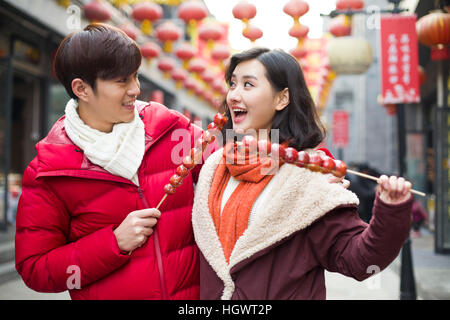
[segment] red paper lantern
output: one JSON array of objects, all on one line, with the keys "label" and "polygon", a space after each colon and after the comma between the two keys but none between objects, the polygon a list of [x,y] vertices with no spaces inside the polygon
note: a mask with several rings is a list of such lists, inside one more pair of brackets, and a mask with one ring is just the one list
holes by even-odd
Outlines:
[{"label": "red paper lantern", "polygon": [[263,32],[258,28],[254,26],[250,25],[245,29],[244,29],[242,33],[244,37],[248,38],[252,43],[263,36]]},{"label": "red paper lantern", "polygon": [[138,36],[139,32],[139,31],[134,25],[130,24],[125,24],[118,27],[127,34],[131,39],[136,40]]},{"label": "red paper lantern", "polygon": [[156,102],[162,104],[164,104],[164,95],[163,91],[159,90],[154,90],[151,95],[150,100],[151,101]]},{"label": "red paper lantern", "polygon": [[297,47],[290,50],[290,54],[294,56],[297,60],[303,58],[307,55],[307,50],[303,48],[302,48]]},{"label": "red paper lantern", "polygon": [[156,30],[156,36],[160,41],[164,43],[163,51],[167,52],[171,52],[172,50],[172,43],[180,38],[182,32],[181,31],[175,24],[170,21],[167,21],[157,27]]},{"label": "red paper lantern", "polygon": [[241,1],[235,5],[232,10],[233,16],[237,19],[242,20],[244,23],[251,19],[255,17],[257,12],[256,8],[253,4],[249,3],[246,1]]},{"label": "red paper lantern", "polygon": [[195,74],[196,78],[200,78],[200,75],[205,71],[206,67],[206,63],[203,59],[199,58],[194,58],[192,59],[191,59],[188,65],[188,71]]},{"label": "red paper lantern", "polygon": [[176,86],[177,88],[181,88],[188,75],[187,71],[181,68],[176,68],[172,71],[171,75],[172,79],[176,82]]},{"label": "red paper lantern", "polygon": [[445,60],[450,58],[450,55],[448,46],[450,43],[450,14],[438,11],[435,11],[421,18],[417,21],[416,26],[418,41],[424,45],[430,46],[432,47],[431,58],[433,60]]},{"label": "red paper lantern", "polygon": [[147,65],[149,65],[152,59],[157,57],[159,56],[161,51],[160,47],[156,44],[152,42],[147,42],[140,47],[141,53],[144,58],[147,62]]},{"label": "red paper lantern", "polygon": [[187,77],[184,81],[184,86],[190,95],[191,94],[192,94],[194,90],[195,86],[196,88],[196,83],[194,79],[190,77]]},{"label": "red paper lantern", "polygon": [[296,21],[301,17],[308,12],[309,8],[309,4],[304,1],[300,0],[290,0],[288,3],[287,2],[283,8],[284,12],[289,15]]},{"label": "red paper lantern", "polygon": [[294,26],[290,28],[289,33],[290,36],[296,38],[300,40],[301,39],[306,37],[309,32],[309,27],[299,24],[294,24]]},{"label": "red paper lantern", "polygon": [[350,36],[351,32],[351,25],[346,24],[344,16],[340,15],[331,19],[328,25],[328,29],[331,34],[336,37]]},{"label": "red paper lantern", "polygon": [[183,61],[183,68],[187,69],[189,60],[193,58],[196,54],[196,50],[189,42],[185,42],[177,47],[174,52],[175,54],[179,59]]},{"label": "red paper lantern", "polygon": [[200,21],[205,18],[208,14],[208,11],[203,3],[199,1],[193,0],[189,1],[187,1],[182,3],[178,8],[178,17],[183,20],[184,20],[186,24]]},{"label": "red paper lantern", "polygon": [[229,46],[222,44],[216,44],[211,52],[211,58],[215,60],[219,61],[221,69],[224,70],[225,68],[225,66],[224,61],[229,58],[230,54],[230,50]]},{"label": "red paper lantern", "polygon": [[175,65],[174,60],[173,62],[172,58],[166,57],[162,57],[158,62],[158,69],[162,71],[164,75],[165,78],[169,78],[170,74],[170,72],[174,69]]},{"label": "red paper lantern", "polygon": [[157,20],[161,18],[163,14],[163,11],[161,6],[153,2],[141,2],[133,6],[132,17],[134,20],[141,22],[141,28],[142,32],[146,35],[150,35],[153,30],[153,23]]},{"label": "red paper lantern", "polygon": [[187,32],[196,44],[197,32],[196,30],[198,22],[204,19],[208,15],[208,11],[203,2],[194,0],[190,0],[192,1],[187,1],[182,3],[178,8],[178,17],[186,23],[187,27]]},{"label": "red paper lantern", "polygon": [[207,42],[207,47],[210,51],[211,50],[215,42],[221,38],[223,33],[222,29],[219,25],[215,23],[207,22],[208,23],[203,23],[198,29],[198,34],[199,38],[206,42]]},{"label": "red paper lantern", "polygon": [[337,10],[343,10],[341,11],[348,10],[361,10],[364,6],[364,2],[361,0],[337,0],[336,2],[336,6]]},{"label": "red paper lantern", "polygon": [[92,22],[104,22],[110,20],[111,17],[111,13],[110,13],[108,8],[101,2],[96,0],[94,0],[83,6],[83,11],[86,18]]},{"label": "red paper lantern", "polygon": [[205,70],[204,70],[201,76],[202,80],[208,85],[212,83],[212,82],[216,77],[216,75],[211,71],[207,69]]}]

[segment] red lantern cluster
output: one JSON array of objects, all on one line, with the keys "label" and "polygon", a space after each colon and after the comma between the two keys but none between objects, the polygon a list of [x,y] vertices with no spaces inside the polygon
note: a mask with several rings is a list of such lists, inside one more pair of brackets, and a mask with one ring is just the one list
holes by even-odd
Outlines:
[{"label": "red lantern cluster", "polygon": [[293,18],[294,24],[289,31],[289,35],[297,39],[297,47],[291,50],[291,54],[299,60],[300,58],[304,57],[304,52],[302,48],[304,39],[306,38],[309,31],[309,29],[307,26],[301,25],[299,19],[309,11],[309,5],[305,1],[299,0],[290,0],[283,8],[284,12]]},{"label": "red lantern cluster", "polygon": [[263,33],[260,29],[254,26],[250,25],[250,20],[254,18],[257,12],[256,7],[252,4],[246,1],[241,1],[235,5],[232,10],[233,16],[237,19],[241,20],[243,22],[244,26],[242,33],[243,36],[249,39],[252,43],[256,40],[262,37]]}]

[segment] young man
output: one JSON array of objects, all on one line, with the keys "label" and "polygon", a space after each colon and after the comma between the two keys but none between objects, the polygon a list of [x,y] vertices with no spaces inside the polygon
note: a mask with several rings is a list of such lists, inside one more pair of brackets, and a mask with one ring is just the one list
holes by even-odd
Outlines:
[{"label": "young man", "polygon": [[68,35],[61,43],[55,58],[55,73],[72,98],[67,104],[64,116],[58,120],[45,138],[36,145],[37,155],[28,166],[23,177],[23,190],[18,207],[16,241],[16,268],[29,288],[44,292],[61,292],[69,289],[72,299],[199,299],[199,275],[198,252],[192,233],[191,216],[193,197],[193,184],[197,179],[201,165],[197,165],[173,195],[161,207],[162,214],[155,208],[165,193],[163,189],[179,164],[171,160],[172,150],[180,141],[172,141],[171,134],[174,130],[183,129],[190,133],[189,149],[202,130],[192,125],[185,117],[157,103],[146,104],[135,100],[140,93],[137,71],[141,63],[141,53],[135,42],[117,28],[102,24],[91,24],[82,31]]}]

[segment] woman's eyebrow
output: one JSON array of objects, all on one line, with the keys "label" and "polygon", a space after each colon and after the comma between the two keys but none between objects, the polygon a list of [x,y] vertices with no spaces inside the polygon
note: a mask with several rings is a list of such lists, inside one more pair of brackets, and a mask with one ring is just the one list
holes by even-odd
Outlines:
[{"label": "woman's eyebrow", "polygon": [[[250,79],[248,78],[258,80],[258,78],[256,76],[252,75],[243,75],[242,78],[245,79]],[[234,74],[232,74],[231,78],[236,78],[236,75]]]}]

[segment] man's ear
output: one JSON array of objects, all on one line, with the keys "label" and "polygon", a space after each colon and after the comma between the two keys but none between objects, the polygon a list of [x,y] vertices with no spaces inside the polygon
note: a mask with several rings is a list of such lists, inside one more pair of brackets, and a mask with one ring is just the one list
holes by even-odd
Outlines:
[{"label": "man's ear", "polygon": [[282,110],[288,105],[290,101],[289,96],[289,90],[290,89],[286,88],[281,91],[277,93],[277,104],[275,108],[277,111],[281,111]]},{"label": "man's ear", "polygon": [[90,91],[90,86],[83,81],[83,80],[79,78],[76,78],[72,80],[71,87],[73,92],[77,97],[83,101],[87,102],[89,95]]}]

